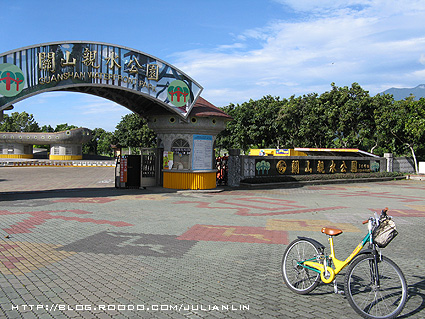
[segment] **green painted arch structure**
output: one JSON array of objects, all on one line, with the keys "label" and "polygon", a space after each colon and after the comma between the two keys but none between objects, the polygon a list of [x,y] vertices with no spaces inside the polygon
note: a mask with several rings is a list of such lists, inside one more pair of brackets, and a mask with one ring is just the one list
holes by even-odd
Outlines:
[{"label": "green painted arch structure", "polygon": [[66,41],[39,44],[10,51],[0,54],[0,113],[15,103],[27,98],[44,92],[57,91],[77,92],[95,95],[115,102],[144,117],[157,114],[178,114],[183,120],[187,118],[196,100],[200,95],[203,89],[199,84],[177,68],[151,55],[127,47],[100,42],[80,41]]}]

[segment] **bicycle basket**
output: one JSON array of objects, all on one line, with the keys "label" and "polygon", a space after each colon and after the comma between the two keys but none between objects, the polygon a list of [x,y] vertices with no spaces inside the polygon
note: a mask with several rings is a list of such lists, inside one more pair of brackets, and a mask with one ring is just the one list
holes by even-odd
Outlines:
[{"label": "bicycle basket", "polygon": [[372,235],[373,241],[377,246],[381,248],[385,248],[392,240],[392,239],[396,237],[398,233],[396,229],[395,222],[390,219],[386,219],[380,223],[373,231]]}]

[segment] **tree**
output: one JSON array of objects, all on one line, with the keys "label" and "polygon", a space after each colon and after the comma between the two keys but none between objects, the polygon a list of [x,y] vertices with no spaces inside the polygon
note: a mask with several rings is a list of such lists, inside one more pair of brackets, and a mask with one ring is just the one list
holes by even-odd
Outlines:
[{"label": "tree", "polygon": [[[394,103],[393,96],[388,94],[379,94],[374,96],[372,102],[374,105],[373,123],[374,123],[373,129],[370,135],[369,145],[371,146],[370,151],[373,155],[374,154],[381,156],[385,153],[392,152],[390,153],[395,153],[393,146],[393,143],[389,143],[387,134],[383,132],[382,128],[379,127],[383,124],[380,121],[379,117],[385,109],[390,109]],[[385,124],[385,118],[384,121]]]},{"label": "tree", "polygon": [[283,128],[282,135],[285,141],[284,145],[288,148],[301,147],[330,147],[331,133],[326,113],[325,105],[321,101],[316,93],[310,94],[298,97],[291,96],[289,100],[286,100],[279,114],[278,119],[281,123],[281,127]]},{"label": "tree", "polygon": [[253,147],[258,148],[278,147],[281,143],[280,124],[277,120],[277,116],[281,107],[282,103],[278,97],[273,97],[269,95],[255,101],[251,100],[240,105],[231,104],[223,108],[225,112],[233,117],[233,121],[228,123],[226,129],[217,136],[216,146],[227,149],[232,148],[239,148],[245,151]]},{"label": "tree", "polygon": [[40,128],[38,124],[35,120],[32,114],[28,114],[27,112],[14,112],[9,115],[7,114],[4,115],[3,121],[0,122],[0,131],[9,132],[39,132]]},{"label": "tree", "polygon": [[121,120],[117,125],[114,134],[115,141],[122,146],[126,146],[130,148],[135,147],[154,147],[156,144],[156,135],[153,130],[148,128],[146,120],[135,113],[124,115]]},{"label": "tree", "polygon": [[43,125],[41,128],[41,132],[44,132],[51,133],[55,131],[52,127],[51,125]]},{"label": "tree", "polygon": [[113,155],[113,151],[111,147],[112,144],[115,144],[115,138],[113,133],[111,132],[104,131],[101,135],[98,141],[97,146],[97,154],[102,155],[112,156]]},{"label": "tree", "polygon": [[113,153],[111,146],[111,144],[114,144],[114,136],[112,132],[108,132],[101,128],[96,128],[92,130],[92,136],[91,140],[83,145],[83,152],[87,154],[91,154],[111,156]]},{"label": "tree", "polygon": [[425,137],[425,99],[421,98],[419,101],[415,101],[413,95],[401,101],[394,101],[390,104],[384,105],[375,113],[375,118],[377,125],[378,133],[383,144],[387,145],[388,149],[397,155],[404,155],[407,148],[410,152],[414,160],[416,173],[418,170],[417,158],[416,154],[419,150],[419,155],[423,155],[425,149],[424,145]]},{"label": "tree", "polygon": [[[222,109],[233,117],[233,121],[227,124],[226,130],[220,133],[217,138],[217,147],[248,149],[252,147],[262,148],[271,147],[283,147],[287,148],[304,147],[329,148],[333,147],[344,148],[356,148],[377,153],[381,156],[385,152],[402,153],[400,148],[405,149],[407,144],[400,142],[401,137],[396,141],[389,140],[387,134],[382,133],[382,129],[378,129],[376,125],[382,125],[377,119],[377,114],[382,113],[381,109],[389,108],[392,117],[401,115],[398,109],[392,113],[391,109],[394,105],[394,100],[392,96],[382,95],[371,97],[368,91],[363,90],[359,84],[354,83],[349,87],[338,87],[332,82],[331,90],[320,95],[313,93],[297,97],[293,96],[282,100],[268,96],[256,101],[251,100],[240,105],[231,104]],[[424,119],[419,115],[414,116],[410,110],[403,110],[404,114],[410,114],[410,120],[405,119],[404,123],[408,124],[415,128],[416,139],[421,137],[421,121],[412,119]],[[418,142],[416,149],[420,151],[424,146],[424,142]],[[421,108],[417,106],[415,111],[419,112]]]},{"label": "tree", "polygon": [[329,127],[332,131],[333,136],[332,141],[333,147],[353,148],[357,148],[365,150],[369,150],[372,146],[373,140],[372,136],[375,129],[374,116],[374,110],[377,106],[373,103],[373,99],[367,91],[363,90],[359,84],[353,83],[351,87],[337,87],[333,82],[331,91],[323,93],[319,98],[324,107]]},{"label": "tree", "polygon": [[62,124],[58,124],[55,129],[54,132],[60,132],[72,129],[78,128],[77,126],[73,125],[68,125],[68,123],[64,123]]}]

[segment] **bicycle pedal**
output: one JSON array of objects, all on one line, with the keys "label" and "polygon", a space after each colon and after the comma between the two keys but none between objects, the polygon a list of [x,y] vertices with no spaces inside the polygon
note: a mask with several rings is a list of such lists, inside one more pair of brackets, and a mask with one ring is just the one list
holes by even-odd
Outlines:
[{"label": "bicycle pedal", "polygon": [[344,295],[344,291],[343,290],[339,290],[337,284],[335,280],[334,282],[334,292],[335,294],[339,294]]},{"label": "bicycle pedal", "polygon": [[334,289],[334,293],[337,294],[344,295],[345,294],[343,290]]}]

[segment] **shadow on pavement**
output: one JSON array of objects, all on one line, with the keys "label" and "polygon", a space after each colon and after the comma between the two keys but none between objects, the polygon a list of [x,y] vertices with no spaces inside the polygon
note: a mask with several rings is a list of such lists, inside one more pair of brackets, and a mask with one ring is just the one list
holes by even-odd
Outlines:
[{"label": "shadow on pavement", "polygon": [[209,190],[189,190],[169,189],[158,186],[142,188],[124,188],[120,189],[113,186],[107,187],[68,188],[60,189],[39,190],[21,191],[0,192],[0,202],[5,201],[25,200],[36,199],[63,198],[90,197],[109,197],[127,195],[169,194],[173,194],[181,192],[204,193],[214,193],[241,190],[256,190],[277,189],[277,188],[290,189],[301,188],[307,185],[299,184],[288,184],[284,185],[272,186],[262,185],[262,187],[248,187],[241,185],[240,187],[218,186],[217,188]]},{"label": "shadow on pavement", "polygon": [[398,318],[408,318],[413,316],[425,309],[425,294],[421,292],[425,289],[425,277],[417,276],[413,276],[420,279],[420,281],[412,285],[408,285],[408,296],[407,303],[413,298],[417,298],[417,297],[421,298],[422,301],[418,307],[412,311],[401,316]]},{"label": "shadow on pavement", "polygon": [[144,189],[118,189],[112,186],[113,187],[89,188],[61,189],[34,191],[3,192],[0,192],[0,202],[5,201],[40,199],[63,198],[90,197],[109,197],[127,195],[141,195],[148,194],[171,193],[176,193],[178,190],[160,188],[161,187],[156,187]]}]

